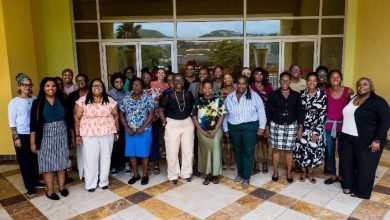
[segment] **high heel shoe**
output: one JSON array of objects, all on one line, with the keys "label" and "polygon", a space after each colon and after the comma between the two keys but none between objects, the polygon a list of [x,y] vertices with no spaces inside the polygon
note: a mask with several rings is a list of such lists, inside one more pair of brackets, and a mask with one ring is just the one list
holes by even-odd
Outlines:
[{"label": "high heel shoe", "polygon": [[277,173],[276,177],[275,175],[272,175],[272,180],[273,182],[277,182],[279,177]]},{"label": "high heel shoe", "polygon": [[293,181],[293,177],[288,177],[286,174],[286,178],[288,183],[292,183]]}]

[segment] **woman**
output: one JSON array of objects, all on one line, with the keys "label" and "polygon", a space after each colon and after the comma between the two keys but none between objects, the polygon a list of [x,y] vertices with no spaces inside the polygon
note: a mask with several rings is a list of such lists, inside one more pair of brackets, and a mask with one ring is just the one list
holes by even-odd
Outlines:
[{"label": "woman", "polygon": [[214,86],[216,87],[215,90],[219,90],[222,89],[223,79],[223,67],[221,66],[216,66],[213,71],[214,75],[213,88]]},{"label": "woman", "polygon": [[65,181],[65,171],[67,167],[69,153],[68,149],[69,143],[68,136],[69,138],[67,122],[65,121],[67,112],[65,108],[64,101],[58,92],[55,78],[47,77],[41,81],[39,93],[37,99],[33,101],[31,113],[30,132],[31,151],[37,154],[38,158],[39,172],[43,173],[43,176],[47,186],[46,196],[52,200],[59,200],[58,195],[54,191],[54,173],[57,173],[58,182],[60,194],[65,197],[69,194],[68,190],[64,187]]},{"label": "woman", "polygon": [[70,93],[66,99],[66,106],[67,112],[69,112],[68,116],[67,121],[70,127],[71,135],[71,146],[76,148],[77,166],[79,174],[79,178],[82,179],[84,176],[84,170],[83,155],[82,151],[83,149],[81,145],[76,145],[76,138],[74,130],[74,119],[73,114],[70,114],[73,112],[76,101],[81,97],[86,96],[89,90],[88,89],[88,84],[89,80],[87,75],[82,73],[79,73],[76,77],[76,81],[78,89],[74,92]]},{"label": "woman", "polygon": [[357,81],[356,86],[357,94],[347,105],[343,110],[343,120],[342,131],[340,139],[340,168],[341,184],[344,193],[364,199],[370,199],[375,177],[376,170],[387,139],[387,135],[390,125],[390,109],[388,103],[381,97],[375,94],[374,90],[374,86],[372,82],[369,78],[363,77]]},{"label": "woman", "polygon": [[186,90],[188,90],[191,84],[196,81],[195,68],[195,66],[193,64],[189,63],[186,65],[185,78],[184,77],[185,81],[184,88]]},{"label": "woman", "polygon": [[247,77],[249,80],[249,84],[251,84],[255,81],[254,80],[252,77],[252,70],[251,72],[250,68],[247,67],[243,67],[241,70],[241,75],[247,76]]},{"label": "woman", "polygon": [[289,72],[291,76],[291,80],[290,87],[293,91],[300,92],[306,89],[307,85],[307,83],[305,79],[302,79],[300,78],[301,74],[301,68],[298,64],[294,64],[290,66],[289,71]]},{"label": "woman", "polygon": [[158,89],[161,95],[165,89],[169,88],[169,86],[167,82],[165,82],[166,74],[166,72],[164,68],[158,68],[156,75],[157,76],[157,80],[150,83],[151,87]]},{"label": "woman", "polygon": [[165,89],[162,93],[162,95],[169,93],[174,89],[174,78],[175,74],[174,73],[171,73],[167,74],[167,75],[166,79],[169,87]]},{"label": "woman", "polygon": [[249,80],[246,76],[242,75],[238,77],[236,90],[227,96],[224,103],[227,112],[223,127],[225,134],[231,138],[237,166],[237,177],[233,180],[236,182],[243,180],[242,186],[244,190],[250,186],[249,181],[253,165],[253,158],[257,136],[262,136],[263,134],[266,123],[266,117],[263,103],[259,95],[251,90],[249,86]]},{"label": "woman", "polygon": [[[118,173],[121,167],[125,164],[126,158],[124,157],[125,153],[124,146],[124,130],[123,125],[122,127],[120,123],[119,128],[119,140],[114,142],[111,159],[111,174],[114,175]],[[118,73],[115,73],[111,76],[110,81],[112,88],[108,93],[108,95],[112,98],[120,105],[123,99],[128,93],[123,89],[124,81],[124,77],[121,73],[117,72]],[[129,165],[125,167],[125,172],[130,172],[131,170]]]},{"label": "woman", "polygon": [[[229,168],[231,171],[235,170],[235,165],[234,154],[233,149],[231,145],[231,141],[228,136],[224,135],[223,136],[222,140],[223,142],[222,148],[223,154],[222,152],[223,169],[225,170]],[[234,92],[236,88],[235,87],[233,76],[229,73],[225,73],[223,77],[222,93],[221,96],[222,101],[224,101],[230,93]]]},{"label": "woman", "polygon": [[136,75],[134,67],[128,67],[123,70],[123,75],[125,76],[124,89],[127,93],[128,92],[131,90],[131,83],[134,77],[135,79]]},{"label": "woman", "polygon": [[118,142],[119,136],[118,132],[119,130],[117,102],[107,95],[104,84],[100,79],[94,79],[91,82],[88,94],[79,98],[76,102],[74,113],[76,144],[80,145],[83,144],[82,148],[83,148],[82,154],[84,163],[85,183],[85,188],[90,192],[94,192],[98,182],[101,189],[105,190],[108,189],[109,181],[108,177],[110,170],[111,156],[114,140]]},{"label": "woman", "polygon": [[132,85],[132,92],[124,98],[120,106],[120,120],[126,131],[125,134],[125,156],[130,158],[131,165],[133,168],[133,177],[127,183],[131,185],[141,179],[141,177],[138,172],[137,163],[137,157],[142,158],[143,174],[141,182],[141,186],[148,184],[149,178],[148,169],[149,157],[152,141],[151,121],[152,123],[154,112],[154,106],[150,96],[144,92],[143,83],[140,78],[134,78]]},{"label": "woman", "polygon": [[287,165],[287,181],[292,184],[293,178],[291,174],[293,159],[293,151],[297,139],[301,139],[303,127],[303,116],[301,100],[299,93],[292,90],[289,86],[291,82],[291,77],[289,73],[283,72],[285,73],[280,74],[280,87],[278,90],[271,92],[268,98],[266,111],[267,117],[266,137],[270,136],[273,160],[273,171],[272,180],[276,182],[279,178],[278,169],[279,161],[281,152],[284,151]]},{"label": "woman", "polygon": [[[196,101],[199,97],[202,97],[203,95],[202,82],[209,78],[210,76],[207,67],[202,67],[199,71],[199,72],[198,76],[199,80],[192,83],[191,84],[189,87],[188,91],[192,94]],[[218,91],[218,90],[215,85],[215,87],[213,87],[213,93],[217,93]]]},{"label": "woman", "polygon": [[62,72],[62,77],[64,84],[64,88],[63,88],[66,95],[68,95],[73,92],[77,90],[77,86],[74,84],[73,83],[73,75],[74,75],[72,70],[70,69],[64,69]]},{"label": "woman", "polygon": [[[150,160],[154,162],[154,172],[153,170],[154,175],[156,175],[160,174],[159,160],[160,156],[159,133],[161,126],[161,120],[159,119],[158,108],[159,102],[161,95],[160,90],[157,88],[151,86],[151,74],[148,72],[144,72],[142,75],[142,79],[144,86],[144,90],[149,97],[150,101],[152,102],[153,108],[155,111],[153,115],[152,132],[152,145],[150,151]],[[160,78],[162,73],[160,70]],[[164,72],[164,77],[165,75],[165,70]]]},{"label": "woman", "polygon": [[[179,176],[187,182],[191,182],[192,169],[194,150],[194,125],[190,117],[194,101],[192,94],[184,90],[184,79],[182,75],[175,75],[174,80],[174,89],[169,93],[164,95],[161,99],[159,112],[162,124],[165,128],[165,133],[164,140],[165,138],[168,178],[172,184],[177,184]],[[178,155],[180,149],[181,151],[181,169],[180,167]]]},{"label": "woman", "polygon": [[[256,67],[252,72],[252,79],[254,79],[254,83],[251,84],[251,89],[258,94],[261,98],[263,102],[265,108],[267,100],[269,95],[273,90],[272,85],[269,81],[268,76],[269,75],[268,71],[260,67]],[[260,160],[260,149],[261,147],[263,153],[262,155],[263,159],[262,166],[262,172],[264,173],[268,173],[268,148],[269,150],[268,140],[263,137],[259,137],[256,144],[254,162],[254,172],[256,173],[260,172],[259,164]]]},{"label": "woman", "polygon": [[203,97],[201,97],[196,101],[192,118],[197,129],[198,145],[198,171],[207,175],[202,184],[207,185],[212,181],[215,185],[219,183],[219,179],[218,176],[221,175],[221,151],[222,137],[223,133],[221,127],[225,112],[222,99],[213,95],[213,82],[206,80],[202,82]]},{"label": "woman", "polygon": [[341,131],[343,118],[342,113],[343,108],[347,105],[353,92],[350,88],[342,85],[342,73],[338,70],[332,70],[328,73],[327,77],[330,87],[324,89],[327,97],[327,105],[332,107],[327,108],[325,127],[326,161],[327,167],[331,176],[323,182],[326,184],[331,184],[338,181],[339,179],[336,174],[336,164],[335,157],[336,141],[338,138]]},{"label": "woman", "polygon": [[38,182],[39,178],[37,155],[31,152],[30,143],[30,115],[32,104],[36,97],[31,95],[33,85],[31,80],[27,75],[20,73],[15,77],[18,85],[18,96],[14,98],[9,102],[8,109],[8,116],[9,126],[12,132],[12,138],[15,148],[17,158],[25,187],[27,190],[27,194],[30,198],[36,194],[35,188],[42,188],[45,186]]},{"label": "woman", "polygon": [[316,69],[316,74],[317,74],[319,78],[318,79],[318,86],[322,91],[326,90],[324,89],[329,87],[329,85],[327,81],[327,74],[329,70],[328,69],[326,66],[318,66]]},{"label": "woman", "polygon": [[318,87],[319,79],[318,75],[313,71],[306,76],[307,85],[307,89],[301,92],[301,97],[304,116],[304,131],[302,135],[302,138],[297,141],[294,151],[294,158],[303,169],[303,171],[299,179],[302,183],[307,178],[311,183],[315,184],[316,180],[313,174],[313,168],[320,166],[324,161],[325,148],[323,139],[324,123],[326,111],[326,97],[325,92]]}]

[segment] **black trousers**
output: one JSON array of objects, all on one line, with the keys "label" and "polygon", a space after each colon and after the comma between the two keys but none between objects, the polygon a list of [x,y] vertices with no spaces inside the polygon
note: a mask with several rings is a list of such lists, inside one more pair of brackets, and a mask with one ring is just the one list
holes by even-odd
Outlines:
[{"label": "black trousers", "polygon": [[115,168],[118,169],[122,167],[125,163],[126,162],[125,153],[125,147],[124,132],[126,132],[122,125],[120,125],[119,136],[119,140],[114,142],[113,147],[111,158],[111,168]]},{"label": "black trousers", "polygon": [[25,187],[28,191],[32,191],[35,190],[35,187],[38,182],[39,178],[39,172],[37,159],[37,155],[33,153],[32,154],[30,143],[30,135],[28,134],[19,134],[19,137],[21,142],[21,146],[20,148],[16,147],[16,153],[21,173],[24,183]]},{"label": "black trousers", "polygon": [[343,189],[348,189],[352,191],[356,196],[364,199],[368,199],[370,198],[374,183],[376,170],[383,150],[383,146],[381,146],[380,150],[376,152],[372,152],[370,147],[364,144],[358,137],[342,133],[340,137],[340,154],[339,173],[341,177],[341,185]]}]

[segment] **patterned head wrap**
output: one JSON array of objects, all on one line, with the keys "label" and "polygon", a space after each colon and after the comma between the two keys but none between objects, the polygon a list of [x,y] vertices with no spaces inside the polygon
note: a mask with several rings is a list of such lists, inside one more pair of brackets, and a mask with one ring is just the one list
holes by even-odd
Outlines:
[{"label": "patterned head wrap", "polygon": [[19,86],[20,84],[21,86],[21,83],[25,80],[29,80],[31,81],[30,77],[23,73],[19,73],[18,75],[17,73],[16,80]]}]

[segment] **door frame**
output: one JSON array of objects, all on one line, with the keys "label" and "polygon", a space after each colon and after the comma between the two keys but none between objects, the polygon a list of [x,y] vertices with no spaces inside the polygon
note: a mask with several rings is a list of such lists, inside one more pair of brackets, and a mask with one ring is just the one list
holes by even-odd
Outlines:
[{"label": "door frame", "polygon": [[177,71],[176,59],[174,59],[176,56],[176,48],[173,41],[127,41],[123,42],[123,41],[119,42],[111,41],[104,41],[103,43],[102,41],[101,60],[101,64],[102,69],[101,78],[106,85],[107,89],[108,87],[108,78],[107,55],[107,51],[106,47],[109,46],[135,46],[136,54],[136,65],[134,68],[136,72],[138,77],[140,77],[141,73],[140,72],[143,67],[142,68],[142,64],[141,47],[144,45],[167,45],[167,44],[171,46],[171,61],[172,71],[175,72]]}]

